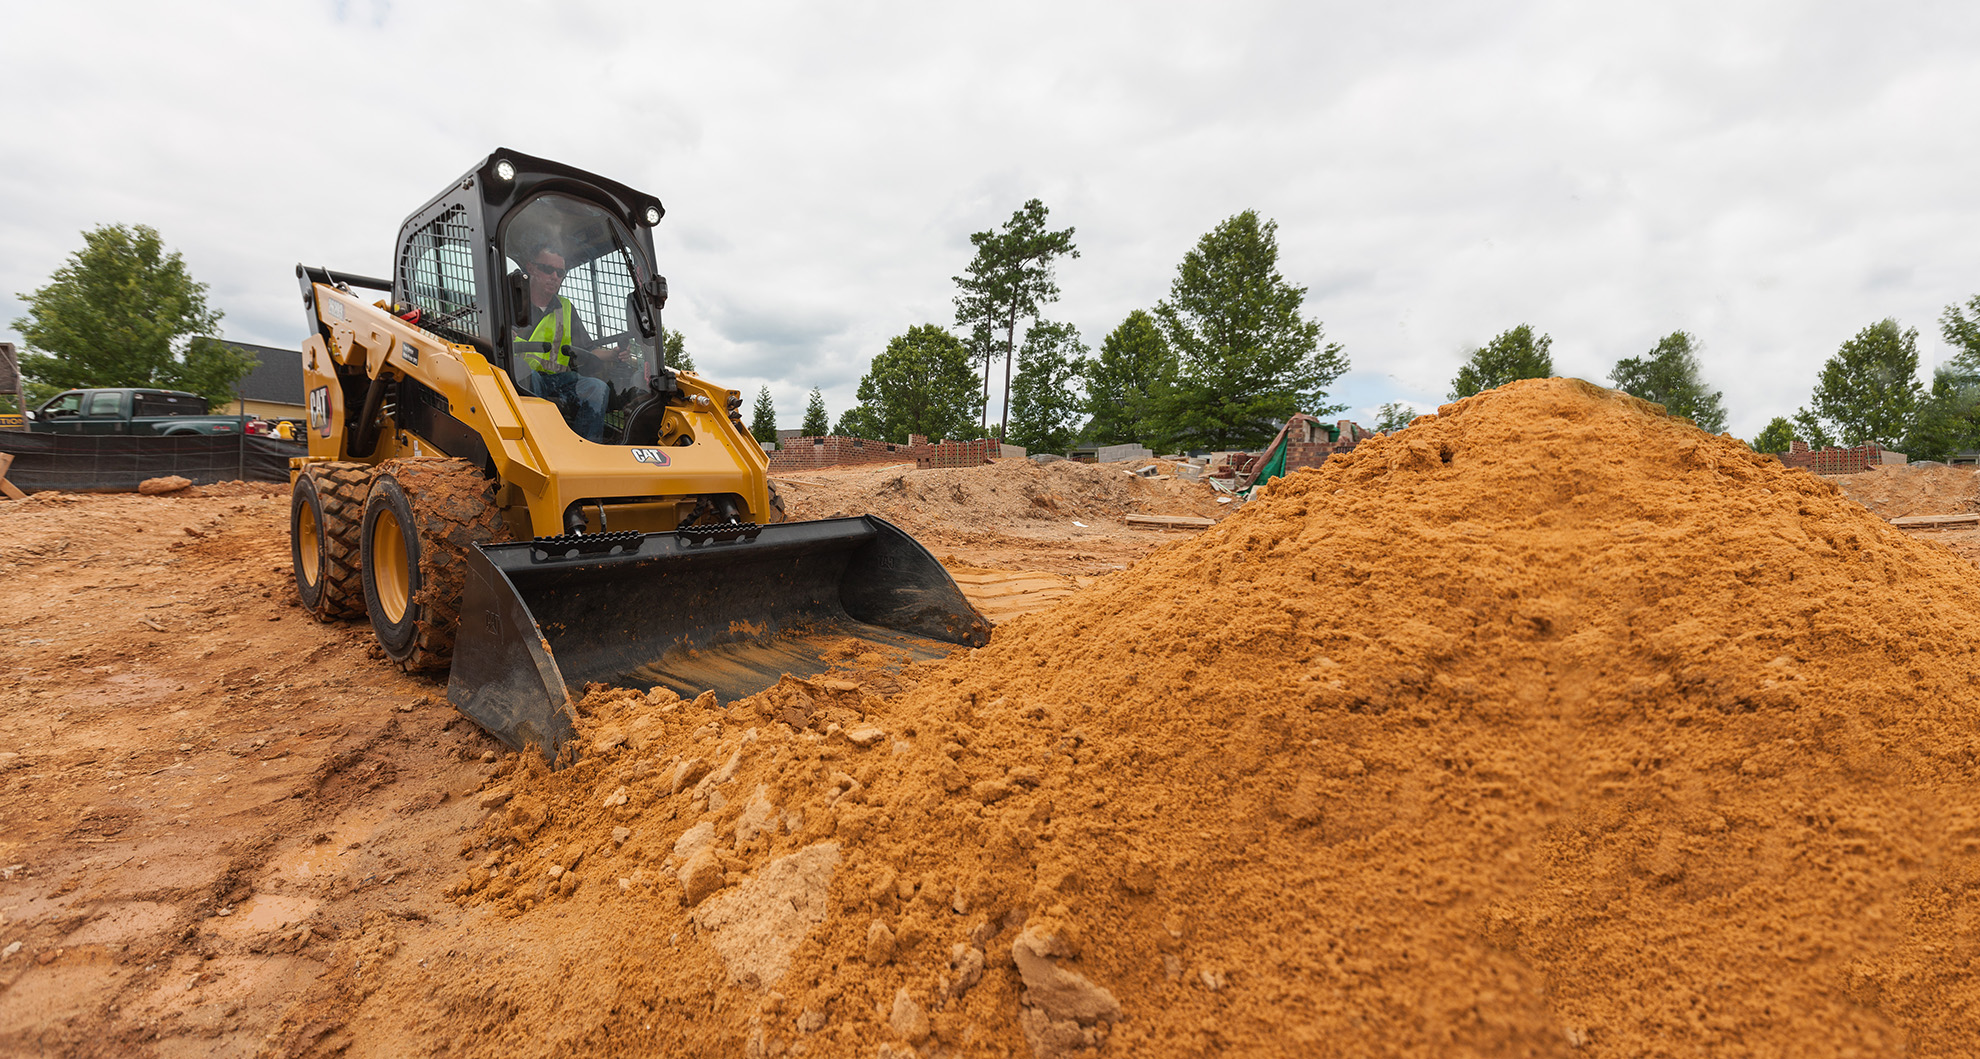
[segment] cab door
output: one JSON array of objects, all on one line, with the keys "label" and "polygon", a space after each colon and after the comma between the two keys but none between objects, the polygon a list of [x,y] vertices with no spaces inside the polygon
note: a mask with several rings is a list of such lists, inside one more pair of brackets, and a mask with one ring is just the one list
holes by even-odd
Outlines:
[{"label": "cab door", "polygon": [[129,417],[125,407],[130,395],[119,391],[106,390],[89,393],[85,403],[79,429],[80,434],[118,434],[127,432]]},{"label": "cab door", "polygon": [[85,395],[84,391],[69,391],[49,400],[36,412],[35,429],[48,432],[73,434],[81,432],[82,420],[82,408]]}]

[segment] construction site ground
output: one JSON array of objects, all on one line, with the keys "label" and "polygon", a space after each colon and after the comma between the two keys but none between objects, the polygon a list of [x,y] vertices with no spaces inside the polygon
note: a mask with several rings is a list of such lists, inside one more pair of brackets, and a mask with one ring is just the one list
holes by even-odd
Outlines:
[{"label": "construction site ground", "polygon": [[[0,1055],[213,1056],[336,1054],[358,1040],[370,1054],[398,1054],[390,1038],[310,1007],[311,987],[334,968],[360,978],[382,935],[424,966],[502,929],[502,918],[448,900],[464,838],[488,813],[476,795],[508,761],[506,750],[447,705],[442,681],[403,674],[378,652],[364,623],[316,624],[295,602],[289,555],[289,489],[274,483],[225,483],[163,495],[43,493],[0,510],[0,858]],[[1017,459],[978,468],[922,471],[899,465],[812,471],[776,479],[793,520],[867,511],[893,520],[926,544],[992,621],[1036,611],[1192,533],[1127,526],[1127,513],[1222,517],[1233,508],[1203,483],[1130,476],[1121,466],[1037,465]]]}]

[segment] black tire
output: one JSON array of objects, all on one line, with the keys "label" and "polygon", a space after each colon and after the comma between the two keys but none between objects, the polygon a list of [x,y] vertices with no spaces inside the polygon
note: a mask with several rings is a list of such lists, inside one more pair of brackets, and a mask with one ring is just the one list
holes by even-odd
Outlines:
[{"label": "black tire", "polygon": [[777,524],[785,522],[788,518],[783,499],[777,490],[774,484],[768,484],[768,490],[770,511],[768,519],[769,524]]},{"label": "black tire", "polygon": [[493,484],[467,461],[441,458],[387,460],[374,477],[364,509],[361,531],[361,576],[366,610],[384,652],[408,671],[443,670],[449,667],[457,628],[467,548],[499,538],[500,516],[493,502]]},{"label": "black tire", "polygon": [[297,478],[292,496],[291,520],[292,566],[299,600],[315,619],[326,622],[363,616],[366,609],[361,581],[359,539],[363,506],[371,475],[370,466],[354,463],[310,464]]}]

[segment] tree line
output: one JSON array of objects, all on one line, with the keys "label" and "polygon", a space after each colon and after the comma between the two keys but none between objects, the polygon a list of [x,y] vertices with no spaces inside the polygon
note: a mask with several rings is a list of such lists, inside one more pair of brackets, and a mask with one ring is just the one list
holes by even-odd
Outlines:
[{"label": "tree line", "polygon": [[[1305,291],[1278,272],[1277,224],[1248,209],[1223,221],[1199,239],[1178,265],[1167,296],[1150,309],[1135,309],[1103,339],[1097,356],[1071,324],[1045,319],[1043,309],[1059,299],[1055,264],[1078,255],[1072,227],[1053,232],[1045,204],[1032,198],[998,229],[971,235],[975,255],[956,283],[954,328],[931,322],[912,326],[875,356],[857,389],[858,404],[839,416],[836,433],[902,442],[912,433],[938,439],[989,435],[1035,451],[1064,451],[1076,445],[1140,442],[1162,450],[1247,448],[1268,441],[1295,411],[1331,415],[1345,406],[1326,403],[1326,392],[1349,367],[1340,345],[1325,342],[1322,324],[1302,314]],[[988,419],[992,387],[1001,360],[1003,412],[994,428]]]}]

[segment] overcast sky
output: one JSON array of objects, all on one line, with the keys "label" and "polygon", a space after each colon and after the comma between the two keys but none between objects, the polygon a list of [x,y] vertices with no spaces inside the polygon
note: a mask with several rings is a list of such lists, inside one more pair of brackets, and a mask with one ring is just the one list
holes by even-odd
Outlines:
[{"label": "overcast sky", "polygon": [[151,224],[209,287],[229,339],[295,348],[307,332],[292,270],[298,261],[385,276],[402,218],[499,145],[568,162],[658,194],[670,211],[655,236],[672,294],[668,312],[705,375],[748,394],[769,385],[783,426],[795,427],[814,385],[837,420],[872,355],[913,323],[952,323],[953,278],[970,260],[969,233],[998,226],[1027,198],[1040,197],[1082,252],[1058,271],[1063,297],[1046,315],[1076,324],[1092,348],[1129,312],[1163,299],[1182,255],[1218,222],[1249,207],[1279,224],[1280,269],[1354,365],[1334,394],[1365,424],[1385,400],[1435,408],[1468,351],[1522,321],[1552,336],[1556,371],[1597,381],[1677,328],[1701,339],[1705,372],[1743,438],[1806,402],[1821,363],[1858,330],[1888,315],[1920,331],[1921,375],[1950,354],[1937,334],[1943,309],[1980,293],[1980,5],[1768,3],[1083,4],[606,4],[342,2],[0,2],[5,127],[0,154],[0,339],[15,340],[22,303],[98,224]]}]

